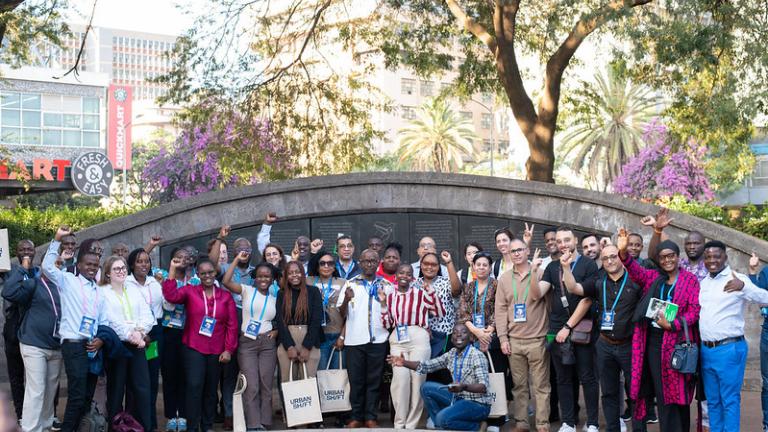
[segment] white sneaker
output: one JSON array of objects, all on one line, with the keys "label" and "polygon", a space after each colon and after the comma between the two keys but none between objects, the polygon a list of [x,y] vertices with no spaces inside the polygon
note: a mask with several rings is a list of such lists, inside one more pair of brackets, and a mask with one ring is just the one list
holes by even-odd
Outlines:
[{"label": "white sneaker", "polygon": [[559,432],[574,432],[576,431],[574,427],[569,425],[565,423],[563,423],[558,431]]},{"label": "white sneaker", "polygon": [[435,430],[436,428],[432,419],[430,418],[429,417],[426,423],[426,428],[430,430]]},{"label": "white sneaker", "polygon": [[486,429],[487,432],[499,432],[499,427],[497,426],[488,426]]},{"label": "white sneaker", "polygon": [[620,420],[619,422],[620,424],[620,431],[623,432],[627,432],[627,427],[625,423],[625,422]]},{"label": "white sneaker", "polygon": [[587,427],[586,426],[585,432],[599,432],[599,430],[597,426],[591,425]]}]

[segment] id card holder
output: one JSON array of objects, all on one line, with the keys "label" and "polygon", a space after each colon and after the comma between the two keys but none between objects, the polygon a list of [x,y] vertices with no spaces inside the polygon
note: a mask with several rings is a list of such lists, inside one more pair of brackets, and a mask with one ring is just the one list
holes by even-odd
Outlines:
[{"label": "id card holder", "polygon": [[560,300],[564,308],[568,308],[569,307],[569,303],[567,298],[568,297],[564,295],[560,297]]},{"label": "id card holder", "polygon": [[515,304],[514,307],[514,317],[513,321],[516,322],[526,322],[527,320],[527,313],[526,304]]},{"label": "id card holder", "polygon": [[611,312],[605,311],[602,313],[601,324],[601,330],[609,331],[613,331],[614,325],[615,316],[615,312],[611,311]]},{"label": "id card holder", "polygon": [[216,319],[208,316],[204,316],[199,330],[199,334],[204,335],[202,336],[212,337],[216,323]]},{"label": "id card holder", "polygon": [[181,329],[184,327],[185,317],[185,311],[183,305],[176,305],[174,309],[170,314],[169,323],[168,327],[171,327]]},{"label": "id card holder", "polygon": [[83,316],[79,327],[78,334],[84,337],[88,338],[92,338],[95,333],[95,319],[87,316]]},{"label": "id card holder", "polygon": [[397,325],[396,328],[398,342],[408,342],[410,341],[408,333],[408,329],[406,325]]},{"label": "id card holder", "polygon": [[762,307],[760,308],[762,316],[768,318],[768,307]]},{"label": "id card holder", "polygon": [[324,310],[323,312],[321,325],[322,327],[326,327],[327,323],[327,315],[328,315],[326,311]]},{"label": "id card holder", "polygon": [[483,313],[476,313],[474,314],[473,315],[473,325],[478,328],[480,329],[484,329],[485,327],[485,318]]},{"label": "id card holder", "polygon": [[261,325],[261,321],[258,321],[251,319],[248,324],[244,333],[244,336],[254,340],[258,337]]}]

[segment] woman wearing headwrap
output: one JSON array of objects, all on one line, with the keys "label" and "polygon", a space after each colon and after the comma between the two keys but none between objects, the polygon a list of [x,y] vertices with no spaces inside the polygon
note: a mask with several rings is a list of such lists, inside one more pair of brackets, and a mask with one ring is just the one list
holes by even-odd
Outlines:
[{"label": "woman wearing headwrap", "polygon": [[[690,431],[690,404],[694,396],[696,380],[694,374],[683,374],[671,368],[671,359],[675,344],[685,340],[683,332],[683,319],[687,322],[688,336],[694,343],[699,342],[697,324],[700,308],[698,298],[700,289],[697,276],[679,267],[679,248],[674,242],[667,240],[657,245],[659,270],[644,269],[627,253],[628,233],[622,228],[619,232],[617,242],[621,258],[632,280],[642,287],[644,296],[637,307],[634,319],[636,323],[633,340],[632,373],[630,391],[630,398],[636,401],[635,419],[642,419],[646,414],[646,397],[654,395],[659,406],[660,430],[667,432]],[[654,318],[646,318],[647,305],[656,299],[672,303],[679,309],[673,319],[669,319],[659,312]]]}]

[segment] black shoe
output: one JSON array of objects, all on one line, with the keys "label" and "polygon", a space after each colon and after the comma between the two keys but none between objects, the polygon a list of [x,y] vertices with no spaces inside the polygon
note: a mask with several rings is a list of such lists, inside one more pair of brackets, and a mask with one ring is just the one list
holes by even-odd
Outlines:
[{"label": "black shoe", "polygon": [[629,409],[628,409],[624,411],[624,413],[620,416],[621,420],[625,422],[629,422],[631,420],[631,416],[632,417]]},{"label": "black shoe", "polygon": [[652,424],[659,423],[659,421],[657,415],[654,413],[649,413],[646,417],[645,421],[647,425],[648,424]]},{"label": "black shoe", "polygon": [[53,432],[57,432],[62,430],[61,429],[62,423],[58,421],[54,421],[52,426],[50,430]]}]

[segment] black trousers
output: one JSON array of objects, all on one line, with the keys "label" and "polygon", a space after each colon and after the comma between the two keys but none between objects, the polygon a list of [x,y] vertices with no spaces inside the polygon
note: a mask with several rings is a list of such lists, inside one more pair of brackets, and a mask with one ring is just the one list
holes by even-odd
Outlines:
[{"label": "black trousers", "polygon": [[131,403],[128,411],[142,426],[146,430],[150,430],[151,425],[150,414],[150,394],[149,371],[145,351],[124,342],[125,347],[131,352],[132,356],[113,359],[109,359],[104,363],[107,377],[107,410],[108,418],[111,419],[123,410],[123,404],[126,394],[126,389],[130,387]]},{"label": "black trousers", "polygon": [[185,346],[183,350],[184,366],[186,373],[186,408],[188,431],[192,432],[209,430],[213,428],[217,402],[217,394],[220,371],[219,354],[204,354]]},{"label": "black trousers", "polygon": [[552,344],[551,356],[554,360],[557,377],[557,385],[561,416],[561,421],[572,426],[577,425],[576,402],[578,398],[578,387],[574,393],[574,372],[578,377],[578,381],[582,384],[587,412],[587,425],[598,426],[598,420],[599,404],[598,400],[599,388],[594,372],[594,344],[584,345],[572,344],[576,361],[576,365],[563,365],[560,344]]},{"label": "black trousers", "polygon": [[81,419],[87,412],[90,407],[97,381],[97,376],[89,373],[89,360],[86,349],[86,340],[81,341],[66,341],[62,343],[62,355],[67,376],[67,402],[62,423],[62,432],[73,432],[78,429]]},{"label": "black trousers", "polygon": [[377,419],[379,396],[379,390],[386,354],[387,342],[376,344],[372,343],[356,346],[345,346],[346,358],[350,384],[350,396],[352,409],[351,414],[351,420],[363,421]]},{"label": "black trousers", "polygon": [[150,430],[157,430],[157,418],[156,407],[159,388],[159,378],[164,347],[163,328],[161,325],[161,320],[158,320],[158,323],[152,329],[149,334],[152,341],[156,341],[158,345],[158,357],[148,361],[149,382],[150,394],[150,418],[151,426]]},{"label": "black trousers", "polygon": [[[603,411],[606,421],[606,432],[620,432],[620,413],[621,373],[623,373],[627,382],[631,379],[632,342],[616,345],[611,344],[600,338],[596,344],[598,367],[600,374],[600,383]],[[637,421],[633,420],[632,431],[637,432],[644,432],[646,429],[644,421]]]},{"label": "black trousers", "polygon": [[21,354],[19,341],[17,335],[5,334],[12,332],[11,328],[15,329],[19,327],[15,325],[9,327],[8,331],[3,330],[5,349],[5,353],[12,397],[17,419],[21,419],[24,397],[25,370],[23,360]]},{"label": "black trousers", "polygon": [[645,358],[652,378],[654,390],[658,408],[659,428],[665,432],[688,432],[690,429],[690,405],[664,404],[662,377],[661,350],[663,331],[661,330],[649,328],[648,335]]},{"label": "black trousers", "polygon": [[163,390],[164,410],[166,418],[170,419],[179,417],[186,418],[186,396],[184,368],[179,366],[183,364],[183,352],[185,348],[182,342],[182,338],[183,330],[165,327],[163,327],[163,350],[160,357],[161,365]]}]

